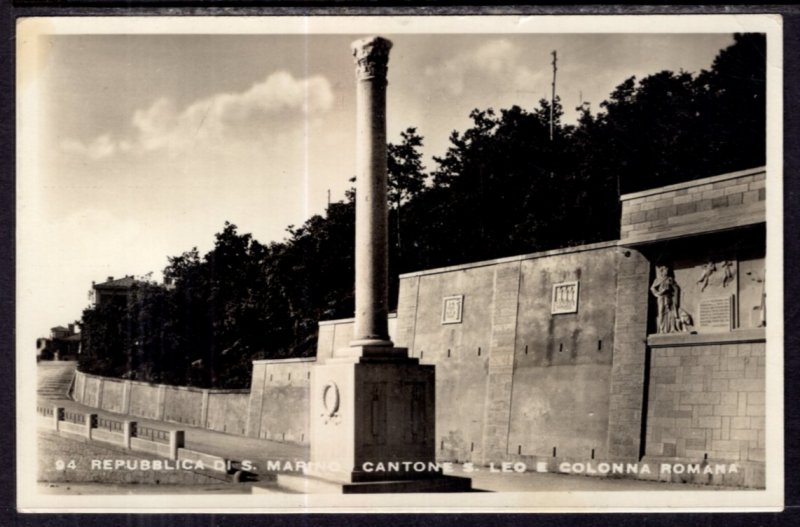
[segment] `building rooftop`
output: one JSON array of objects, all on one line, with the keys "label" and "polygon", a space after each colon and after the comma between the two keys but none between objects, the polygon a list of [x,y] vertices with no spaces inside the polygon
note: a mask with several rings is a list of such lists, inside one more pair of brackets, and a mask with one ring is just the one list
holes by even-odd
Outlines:
[{"label": "building rooftop", "polygon": [[112,277],[111,277],[105,282],[92,285],[96,289],[100,288],[113,289],[128,289],[135,285],[139,281],[131,276],[127,276],[116,280]]}]

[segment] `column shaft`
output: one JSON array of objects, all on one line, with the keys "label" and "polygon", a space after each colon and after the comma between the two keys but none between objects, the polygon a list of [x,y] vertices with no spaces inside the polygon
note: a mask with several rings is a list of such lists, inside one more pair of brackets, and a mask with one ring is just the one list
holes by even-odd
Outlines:
[{"label": "column shaft", "polygon": [[391,44],[383,39],[376,38],[358,42],[354,46],[357,68],[356,197],[355,279],[355,320],[352,346],[393,346],[388,334],[388,217],[387,192],[386,100],[386,65]]}]

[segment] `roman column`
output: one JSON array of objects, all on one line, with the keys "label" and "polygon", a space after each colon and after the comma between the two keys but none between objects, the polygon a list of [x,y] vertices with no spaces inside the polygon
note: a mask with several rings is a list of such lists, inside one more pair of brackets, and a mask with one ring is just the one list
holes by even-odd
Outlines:
[{"label": "roman column", "polygon": [[386,117],[386,93],[388,56],[393,43],[381,37],[370,37],[353,42],[352,49],[356,67],[357,93],[356,128],[356,226],[355,249],[355,318],[352,347],[393,347],[388,334],[388,255]]},{"label": "roman column", "polygon": [[408,349],[395,347],[388,336],[388,279],[386,112],[386,76],[390,42],[380,37],[372,37],[352,43],[356,66],[357,98],[356,280],[355,286],[356,308],[353,341],[329,357],[318,357],[311,373],[309,393],[310,458],[306,476],[281,474],[276,478],[279,486],[303,492],[325,487],[328,491],[350,493],[383,492],[430,492],[470,490],[471,480],[443,475],[435,463],[435,367],[408,356]]}]

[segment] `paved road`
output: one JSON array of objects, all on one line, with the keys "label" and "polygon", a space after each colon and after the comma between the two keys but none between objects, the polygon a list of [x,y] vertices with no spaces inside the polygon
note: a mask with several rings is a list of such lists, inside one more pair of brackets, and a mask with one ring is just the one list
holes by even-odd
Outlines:
[{"label": "paved road", "polygon": [[[567,490],[623,491],[638,490],[718,490],[719,487],[696,485],[666,483],[628,479],[619,479],[561,474],[528,472],[522,473],[493,473],[484,467],[468,475],[473,478],[473,488],[501,492],[513,492]],[[266,461],[294,462],[308,460],[309,454],[308,447],[253,438],[242,437],[174,423],[137,418],[132,418],[143,424],[148,424],[164,429],[184,430],[186,448],[238,461],[247,460],[255,462],[257,466],[266,467]],[[43,400],[40,394],[40,401],[62,405],[67,408],[101,415],[119,419],[121,415],[79,404],[67,399],[65,394],[58,400]],[[467,475],[460,472],[460,465],[454,465],[455,471],[452,475]]]}]

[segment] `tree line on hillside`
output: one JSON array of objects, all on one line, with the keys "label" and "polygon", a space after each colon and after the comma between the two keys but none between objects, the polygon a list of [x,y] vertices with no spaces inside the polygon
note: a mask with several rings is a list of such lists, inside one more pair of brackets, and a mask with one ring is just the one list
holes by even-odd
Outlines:
[{"label": "tree line on hillside", "polygon": [[[421,160],[424,140],[412,126],[403,132],[400,142],[388,145],[391,302],[396,301],[398,273],[619,238],[619,194],[757,166],[765,164],[766,108],[766,39],[762,34],[739,34],[732,45],[718,54],[709,70],[697,73],[662,71],[638,80],[632,77],[621,82],[595,114],[587,104],[580,107],[577,125],[562,124],[563,108],[557,98],[554,105],[554,135],[550,138],[550,103],[544,99],[530,111],[518,106],[500,110],[473,110],[469,129],[451,134],[449,150],[428,171]],[[201,256],[196,249],[170,259],[164,274],[175,286],[170,288],[140,281],[125,305],[98,305],[83,313],[81,371],[172,384],[228,388],[247,387],[252,359],[301,357],[314,355],[318,321],[353,316],[354,189],[342,201],[330,204],[324,216],[315,214],[299,227],[289,226],[285,240],[264,245],[226,222],[211,251]]]}]

